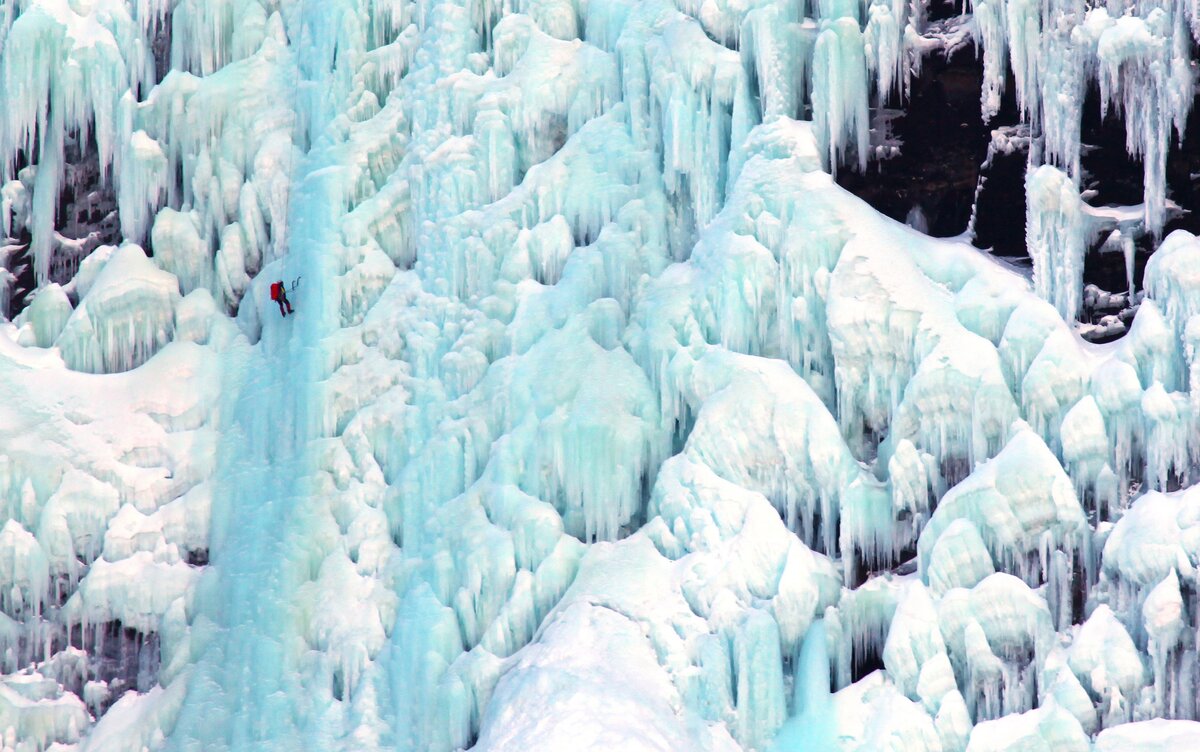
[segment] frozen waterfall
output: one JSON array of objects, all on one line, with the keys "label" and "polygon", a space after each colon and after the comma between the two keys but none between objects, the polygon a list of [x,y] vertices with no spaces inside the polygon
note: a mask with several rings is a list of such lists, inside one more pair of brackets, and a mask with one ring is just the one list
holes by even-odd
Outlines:
[{"label": "frozen waterfall", "polygon": [[[181,750],[630,751],[1154,752],[1200,747],[1200,238],[1170,222],[1200,208],[1177,202],[1171,189],[1196,93],[1200,5],[1182,0],[753,0],[515,0],[8,0],[0,12],[0,751],[29,752]],[[1004,260],[960,237],[932,238],[920,203],[909,227],[842,187],[850,174],[871,182],[905,146],[887,130],[935,59],[970,46],[979,57],[979,117],[996,125],[985,152],[1024,158],[1019,202],[1028,266]],[[1083,123],[1093,115],[1120,129],[1141,196],[1120,207],[1100,201]],[[1089,264],[1117,251],[1128,276],[1116,292],[1088,283]],[[1100,299],[1126,304],[1127,318],[1102,325],[1079,320]],[[296,311],[283,318],[269,292],[279,280]]]}]

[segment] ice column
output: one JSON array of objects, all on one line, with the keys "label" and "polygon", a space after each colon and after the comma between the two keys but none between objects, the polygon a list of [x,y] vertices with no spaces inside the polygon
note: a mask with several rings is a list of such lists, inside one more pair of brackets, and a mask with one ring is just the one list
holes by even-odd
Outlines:
[{"label": "ice column", "polygon": [[856,165],[860,171],[866,171],[869,131],[867,69],[862,35],[857,22],[852,18],[843,17],[825,23],[817,39],[814,50],[812,105],[814,128],[828,169],[834,172],[852,146],[856,159]]},{"label": "ice column", "polygon": [[1067,174],[1052,166],[1044,165],[1031,171],[1026,177],[1027,207],[1026,239],[1028,251],[1033,264],[1033,279],[1037,294],[1052,304],[1065,319],[1072,320],[1079,314],[1082,298],[1082,281],[1084,257],[1087,251],[1088,229],[1083,203],[1073,182]]}]

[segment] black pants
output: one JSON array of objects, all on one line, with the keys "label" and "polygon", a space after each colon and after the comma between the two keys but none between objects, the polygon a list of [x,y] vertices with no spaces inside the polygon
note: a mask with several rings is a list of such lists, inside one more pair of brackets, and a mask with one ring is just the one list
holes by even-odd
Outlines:
[{"label": "black pants", "polygon": [[281,294],[278,300],[279,308],[282,316],[286,317],[287,313],[294,313],[291,305],[287,298],[286,293],[281,293]]}]

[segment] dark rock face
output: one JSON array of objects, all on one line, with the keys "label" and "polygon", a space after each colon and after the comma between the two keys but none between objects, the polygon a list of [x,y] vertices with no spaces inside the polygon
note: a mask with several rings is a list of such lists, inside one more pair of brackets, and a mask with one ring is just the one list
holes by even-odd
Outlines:
[{"label": "dark rock face", "polygon": [[[989,124],[982,121],[979,102],[983,66],[973,46],[967,45],[946,56],[938,54],[925,58],[921,74],[913,79],[911,95],[898,114],[876,109],[875,124],[888,127],[901,144],[899,156],[871,163],[865,175],[844,169],[837,176],[838,183],[893,219],[911,224],[934,237],[955,237],[971,230],[973,244],[1022,267],[1030,265],[1025,240],[1026,203],[1024,186],[1028,149],[988,154],[993,130],[1020,123],[1010,72],[1000,113]],[[1141,161],[1127,156],[1124,118],[1112,109],[1102,118],[1099,93],[1093,86],[1087,96],[1080,132],[1083,145],[1081,188],[1092,193],[1086,199],[1091,206],[1136,206],[1143,201],[1143,169]],[[1108,234],[1096,238],[1085,262],[1084,285],[1090,289],[1080,321],[1091,324],[1114,314],[1128,325],[1136,312],[1137,300],[1129,300],[1124,254],[1101,249]],[[1200,188],[1200,123],[1192,117],[1181,142],[1174,143],[1168,159],[1168,197],[1184,210],[1166,224],[1164,235],[1181,228],[1200,235]],[[1145,235],[1136,238],[1134,285],[1140,291],[1146,262],[1161,238]],[[1119,336],[1123,331],[1087,333],[1083,335],[1101,341]],[[930,19],[946,18],[948,6],[935,5]]]},{"label": "dark rock face", "polygon": [[107,697],[101,704],[99,709],[101,713],[129,689],[144,692],[149,691],[156,684],[161,658],[158,635],[154,633],[144,634],[115,621],[96,626],[86,635],[90,638],[80,646],[88,655],[88,679],[104,683],[107,690]]},{"label": "dark rock face", "polygon": [[[1144,187],[1142,164],[1128,156],[1125,146],[1125,124],[1121,117],[1110,110],[1107,118],[1102,118],[1098,91],[1091,90],[1086,103],[1082,127],[1083,143],[1090,147],[1083,155],[1084,187],[1097,193],[1088,202],[1095,206],[1114,205],[1135,205],[1141,203]],[[1185,211],[1167,223],[1162,236],[1180,228],[1200,235],[1200,215],[1197,211],[1200,193],[1192,176],[1200,172],[1200,123],[1193,116],[1189,121],[1182,140],[1174,142],[1168,156],[1167,167],[1168,197]],[[1126,271],[1121,254],[1092,252],[1085,265],[1084,282],[1109,291],[1123,291],[1126,287]],[[1146,261],[1158,243],[1152,236],[1143,236],[1136,240],[1135,285],[1140,290]]]},{"label": "dark rock face", "polygon": [[31,238],[27,231],[22,230],[16,237],[0,239],[0,247],[7,246],[7,253],[0,260],[0,266],[16,277],[7,304],[0,298],[0,316],[5,316],[11,319],[28,305],[30,293],[37,287],[33,267],[33,261],[28,251]]},{"label": "dark rock face", "polygon": [[152,51],[155,61],[155,82],[161,82],[171,69],[170,65],[172,33],[173,27],[172,18],[174,10],[164,21],[164,22],[153,30]]},{"label": "dark rock face", "polygon": [[66,156],[66,175],[56,221],[57,232],[64,238],[74,242],[63,246],[54,256],[50,272],[50,281],[65,284],[73,278],[81,261],[99,245],[120,244],[121,238],[115,186],[112,175],[101,175],[98,150],[94,142],[83,144],[73,141],[68,144]]},{"label": "dark rock face", "polygon": [[206,549],[189,550],[186,554],[186,561],[188,565],[197,567],[206,566],[209,562],[209,551]]},{"label": "dark rock face", "polygon": [[902,142],[900,155],[885,161],[872,163],[865,175],[847,170],[839,171],[837,178],[839,184],[864,199],[882,213],[903,222],[916,207],[924,215],[929,234],[939,238],[961,235],[968,227],[981,165],[985,158],[991,130],[981,122],[979,102],[983,68],[974,58],[974,50],[968,47],[959,50],[947,60],[938,56],[926,60],[920,77],[913,79],[911,97],[891,124],[893,135]]},{"label": "dark rock face", "polygon": [[991,250],[994,254],[1027,264],[1028,260],[1025,237],[1026,219],[1025,176],[1027,156],[1024,151],[993,154],[990,163],[981,170],[981,183],[975,208],[974,243],[979,248]]}]

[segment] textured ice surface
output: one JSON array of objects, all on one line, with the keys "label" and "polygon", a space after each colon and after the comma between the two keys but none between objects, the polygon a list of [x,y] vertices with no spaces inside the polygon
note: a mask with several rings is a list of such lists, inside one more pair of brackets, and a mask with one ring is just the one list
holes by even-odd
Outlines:
[{"label": "textured ice surface", "polygon": [[[1197,9],[1188,3],[977,0],[955,29],[974,30],[983,62],[982,111],[995,116],[1011,79],[1028,146],[1028,277],[957,238],[937,240],[885,218],[835,184],[832,171],[867,168],[875,153],[871,113],[903,101],[923,56],[935,49],[924,2],[799,2],[272,0],[22,0],[0,8],[0,312],[7,311],[26,263],[35,285],[21,313],[0,321],[0,742],[13,750],[562,750],[1181,750],[1199,746],[1197,615],[1200,536],[1200,241],[1184,231],[1167,236],[1147,264],[1137,317],[1126,337],[1100,346],[1083,341],[1077,324],[1088,246],[1102,233],[1160,233],[1167,207],[1164,160],[1191,107]],[[1080,127],[1085,92],[1094,85],[1146,171],[1142,207],[1092,207],[1082,185]],[[115,242],[65,237],[57,212],[82,160],[95,160],[95,194],[113,194]],[[296,315],[278,317],[268,285],[288,281]]]}]

